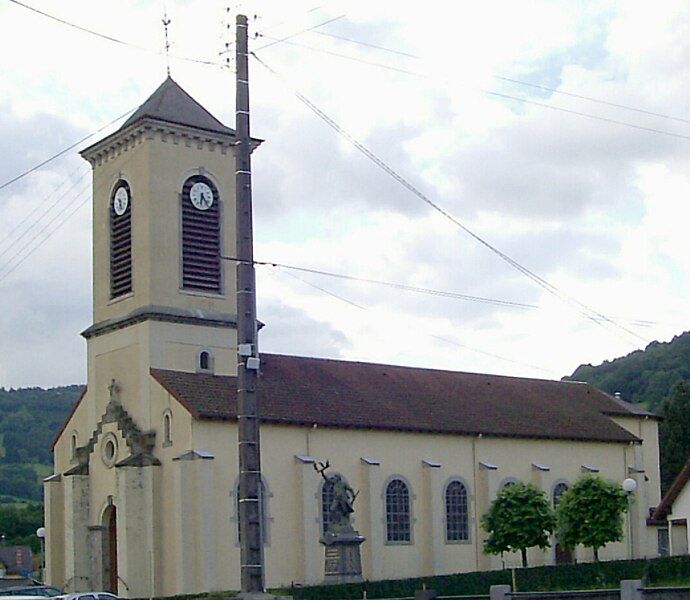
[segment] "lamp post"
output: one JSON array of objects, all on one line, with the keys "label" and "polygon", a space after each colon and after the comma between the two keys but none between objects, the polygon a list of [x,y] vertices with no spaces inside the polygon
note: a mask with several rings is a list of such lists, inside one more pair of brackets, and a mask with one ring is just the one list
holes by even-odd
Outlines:
[{"label": "lamp post", "polygon": [[41,581],[45,583],[45,541],[46,531],[45,527],[41,526],[36,530],[36,534],[40,541],[41,555]]},{"label": "lamp post", "polygon": [[632,494],[637,489],[637,483],[635,479],[631,478],[625,478],[622,483],[622,489],[627,493],[628,509],[629,535],[629,558],[634,559],[634,552],[633,535],[634,529],[633,525],[631,500]]}]

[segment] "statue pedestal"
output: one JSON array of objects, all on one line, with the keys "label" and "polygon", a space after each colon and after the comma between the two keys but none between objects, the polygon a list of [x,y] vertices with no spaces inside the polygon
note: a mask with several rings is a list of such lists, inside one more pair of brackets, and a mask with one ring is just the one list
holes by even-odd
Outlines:
[{"label": "statue pedestal", "polygon": [[324,583],[329,584],[363,582],[362,574],[360,545],[367,539],[355,531],[339,533],[328,532],[319,540],[325,547],[325,578]]}]

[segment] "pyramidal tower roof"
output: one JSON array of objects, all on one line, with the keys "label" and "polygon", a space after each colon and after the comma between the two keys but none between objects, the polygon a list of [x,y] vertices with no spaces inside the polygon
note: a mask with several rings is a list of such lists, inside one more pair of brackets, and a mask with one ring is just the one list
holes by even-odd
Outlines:
[{"label": "pyramidal tower roof", "polygon": [[186,91],[169,76],[154,92],[125,122],[120,129],[120,131],[145,118],[149,118],[166,122],[195,128],[217,133],[234,135],[234,130],[226,126],[189,95]]}]

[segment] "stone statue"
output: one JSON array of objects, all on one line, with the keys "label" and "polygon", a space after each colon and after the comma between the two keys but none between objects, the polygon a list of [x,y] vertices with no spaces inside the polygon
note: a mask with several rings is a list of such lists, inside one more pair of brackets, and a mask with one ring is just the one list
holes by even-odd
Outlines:
[{"label": "stone statue", "polygon": [[332,488],[332,499],[329,507],[329,521],[327,530],[321,538],[319,542],[325,546],[325,561],[324,565],[325,583],[350,583],[363,581],[362,574],[360,546],[365,540],[352,526],[350,517],[354,510],[353,506],[358,494],[345,480],[340,474],[329,475],[325,473],[330,466],[329,460],[325,463],[314,463],[314,468]]},{"label": "stone statue", "polygon": [[120,388],[115,379],[111,379],[111,383],[108,387],[109,395],[109,399],[110,403],[118,403],[118,393]]},{"label": "stone statue", "polygon": [[333,498],[329,507],[329,519],[328,532],[333,534],[344,533],[352,533],[354,530],[350,521],[350,516],[354,511],[353,505],[358,494],[339,474],[328,475],[324,472],[330,467],[329,460],[324,463],[314,464],[314,469],[319,472],[325,481],[333,486]]}]

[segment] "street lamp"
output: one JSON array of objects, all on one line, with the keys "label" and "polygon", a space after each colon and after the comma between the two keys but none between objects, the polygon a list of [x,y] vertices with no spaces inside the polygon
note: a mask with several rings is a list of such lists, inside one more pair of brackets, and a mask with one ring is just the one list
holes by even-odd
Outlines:
[{"label": "street lamp", "polygon": [[632,493],[636,490],[637,486],[636,480],[632,478],[625,478],[622,483],[622,489],[627,493],[628,507],[629,537],[629,549],[630,559],[634,559],[633,531],[633,524],[631,502]]},{"label": "street lamp", "polygon": [[40,541],[41,553],[41,579],[44,583],[45,579],[45,541],[46,531],[45,527],[41,526],[36,530],[36,534]]}]

